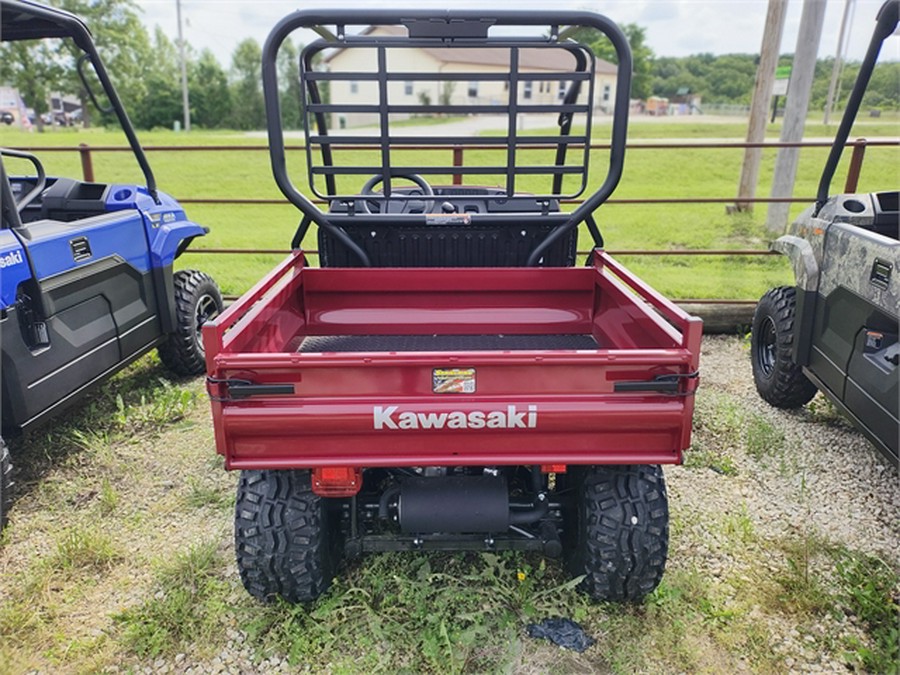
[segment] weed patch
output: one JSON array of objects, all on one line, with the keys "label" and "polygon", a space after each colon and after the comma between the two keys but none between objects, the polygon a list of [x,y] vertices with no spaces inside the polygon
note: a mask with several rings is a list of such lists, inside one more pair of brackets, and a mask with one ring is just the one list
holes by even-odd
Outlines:
[{"label": "weed patch", "polygon": [[193,548],[159,571],[157,575],[156,589],[152,597],[140,605],[117,614],[113,618],[122,632],[122,641],[128,650],[142,658],[153,658],[165,654],[172,654],[190,644],[202,645],[213,643],[213,637],[220,631],[228,609],[227,596],[229,585],[220,577],[223,564],[217,552],[217,541]]},{"label": "weed patch", "polygon": [[777,598],[781,610],[806,615],[827,611],[831,606],[832,600],[823,575],[830,561],[828,556],[829,544],[821,538],[805,530],[798,535],[784,539],[779,544],[784,556],[785,567],[774,577],[780,588]]},{"label": "weed patch", "polygon": [[118,425],[125,430],[134,431],[151,429],[182,420],[193,407],[196,400],[196,394],[188,389],[176,386],[162,378],[158,378],[157,384],[148,391],[141,391],[137,402],[126,404],[123,394],[117,394],[115,399],[116,407],[115,419]]},{"label": "weed patch", "polygon": [[578,615],[585,602],[572,590],[577,581],[565,580],[560,572],[542,562],[532,566],[523,555],[441,555],[413,556],[386,554],[367,560],[367,564],[352,568],[312,610],[280,604],[262,610],[251,624],[251,633],[267,649],[285,653],[293,664],[316,662],[326,657],[338,668],[367,671],[388,670],[451,672],[494,670],[501,664],[510,665],[520,651],[522,626],[528,620],[547,615]]},{"label": "weed patch", "polygon": [[865,628],[871,642],[868,646],[853,640],[847,646],[852,652],[848,655],[853,665],[863,667],[866,671],[880,673],[900,673],[900,577],[888,564],[877,558],[841,548],[835,553],[838,584],[837,598],[843,609],[857,617]]},{"label": "weed patch", "polygon": [[835,407],[831,400],[820,394],[807,404],[806,409],[809,414],[809,418],[812,423],[816,423],[825,424],[834,427],[852,428],[852,426],[845,416]]},{"label": "weed patch", "polygon": [[188,506],[195,508],[211,507],[216,509],[233,508],[235,497],[234,491],[225,489],[220,485],[213,482],[211,476],[187,476],[186,481],[188,489],[188,493],[185,499]]},{"label": "weed patch", "polygon": [[767,456],[778,456],[782,453],[785,443],[785,434],[760,415],[751,412],[747,416],[745,436],[747,453],[755,459],[760,460]]},{"label": "weed patch", "polygon": [[49,570],[72,573],[76,572],[89,573],[101,573],[106,571],[123,557],[108,536],[93,529],[80,527],[76,527],[64,533],[58,542],[55,551],[45,563]]},{"label": "weed patch", "polygon": [[751,519],[747,509],[746,503],[742,503],[736,512],[730,512],[725,515],[723,521],[723,529],[729,540],[733,545],[742,547],[754,541],[756,537],[752,519]]},{"label": "weed patch", "polygon": [[99,497],[100,511],[102,515],[107,516],[114,512],[119,504],[120,497],[118,492],[111,483],[108,478],[104,478],[101,482]]},{"label": "weed patch", "polygon": [[733,452],[741,446],[742,434],[743,416],[738,406],[728,397],[717,392],[716,396],[698,396],[694,416],[694,436],[692,445],[685,453],[685,465],[689,468],[708,468],[723,475],[732,476],[737,474],[738,470],[733,457]]},{"label": "weed patch", "polygon": [[707,468],[717,473],[728,476],[734,476],[739,473],[733,459],[729,456],[715,449],[701,446],[697,447],[692,446],[685,454],[685,466],[689,468]]}]

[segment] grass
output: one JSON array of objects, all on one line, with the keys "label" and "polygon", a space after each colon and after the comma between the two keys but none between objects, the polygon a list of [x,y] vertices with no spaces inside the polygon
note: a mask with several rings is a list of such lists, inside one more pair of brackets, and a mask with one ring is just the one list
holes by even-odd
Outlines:
[{"label": "grass", "polygon": [[[284,661],[297,670],[420,672],[782,672],[789,669],[780,645],[789,630],[814,640],[817,652],[870,672],[890,672],[897,662],[897,573],[890,565],[801,528],[777,540],[764,538],[752,512],[741,505],[674,514],[672,545],[678,548],[660,587],[640,606],[589,604],[557,563],[519,554],[375,555],[349,563],[326,596],[310,607],[257,604],[244,593],[230,561],[233,480],[215,456],[200,382],[169,381],[154,356],[145,358],[120,374],[69,417],[14,447],[20,498],[0,545],[0,673],[137,671],[159,661],[172,668],[178,655],[204,673],[239,631],[262,672],[267,659]],[[738,399],[720,391],[699,390],[694,445],[685,457],[689,473],[674,467],[666,473],[683,489],[698,489],[723,474],[731,484],[752,480],[760,467],[787,462],[789,446],[778,423],[744,408]],[[609,248],[764,248],[761,214],[728,216],[720,206],[665,207],[610,205],[599,213]],[[753,297],[790,274],[780,259],[671,258],[626,258],[627,263],[669,295]],[[277,196],[264,151],[151,153],[162,186],[177,186],[178,196]],[[733,192],[740,151],[686,151],[682,156],[643,150],[631,152],[620,196],[721,195]],[[298,216],[290,206],[193,206],[190,213],[215,228],[203,246],[282,248],[290,238]],[[279,256],[229,258],[192,253],[182,263],[205,267],[218,277],[227,293],[238,293],[267,271]],[[526,624],[548,616],[567,616],[579,621],[598,644],[582,656],[525,637]],[[263,141],[230,134],[200,133],[180,136],[160,132],[144,136],[146,144],[259,144]],[[871,150],[865,169],[874,186],[896,182],[896,150]],[[114,143],[104,131],[52,133],[33,140],[67,146],[84,139],[94,145]],[[126,153],[96,154],[97,177],[122,176]],[[47,153],[48,171],[78,175],[77,157],[71,153]],[[812,191],[819,157],[803,155],[800,186]],[[662,125],[633,125],[645,138],[679,133]],[[713,522],[713,538],[698,538],[693,525]],[[721,561],[726,573],[711,575],[708,560]],[[821,622],[833,631],[823,639],[812,628]],[[679,126],[687,138],[700,131],[693,125]],[[842,629],[841,616],[851,622],[855,630]],[[766,156],[767,176],[775,156]]]},{"label": "grass", "polygon": [[67,532],[57,541],[55,553],[46,560],[47,567],[54,572],[67,573],[102,573],[108,570],[115,562],[123,557],[107,534],[98,531],[94,528],[85,528],[77,527]]},{"label": "grass", "polygon": [[[347,562],[328,593],[311,607],[258,604],[245,593],[231,563],[231,515],[235,482],[214,453],[205,406],[195,404],[203,382],[168,382],[156,358],[145,358],[114,379],[71,416],[23,444],[14,440],[20,494],[0,550],[0,672],[103,672],[115,666],[130,673],[157,664],[204,672],[214,669],[217,656],[242,644],[261,673],[277,662],[298,671],[310,668],[332,672],[736,672],[782,672],[788,669],[782,640],[794,630],[800,643],[856,668],[886,673],[895,657],[898,574],[889,565],[801,528],[774,539],[766,535],[748,501],[716,502],[716,488],[743,482],[755,489],[751,429],[768,429],[734,397],[710,387],[700,390],[694,448],[704,448],[728,477],[673,467],[667,470],[673,511],[670,564],[662,583],[642,605],[589,604],[558,562],[524,554],[381,554]],[[576,619],[598,643],[582,655],[526,637],[526,625],[554,615]],[[681,506],[676,493],[684,489],[709,491],[709,504],[692,511]],[[767,441],[759,461],[770,461],[788,446],[780,451]]]},{"label": "grass", "polygon": [[[267,151],[239,148],[265,145],[265,139],[231,132],[191,132],[154,131],[140,134],[145,146],[235,145],[236,151],[148,151],[159,185],[180,199],[246,197],[283,200],[271,176]],[[752,214],[727,215],[723,204],[658,205],[607,204],[596,213],[609,250],[659,249],[764,249],[773,235],[764,228],[765,206],[760,204]],[[664,294],[678,298],[715,297],[750,300],[791,279],[790,267],[780,257],[623,257],[623,261]],[[634,148],[627,155],[625,173],[614,198],[729,197],[736,193],[743,151],[732,149],[649,150]],[[292,206],[281,203],[269,205],[186,204],[189,216],[211,227],[211,233],[192,248],[226,248],[287,249],[300,216]],[[240,294],[266,273],[283,256],[259,254],[232,256],[197,253],[183,255],[180,265],[203,268],[217,278],[227,295]],[[744,127],[741,123],[692,122],[636,122],[631,125],[631,138],[636,142],[661,138],[731,138],[743,141]],[[64,129],[39,135],[9,130],[4,140],[7,145],[72,147],[81,142],[96,146],[123,145],[121,135],[99,129],[81,130]],[[896,148],[869,148],[860,181],[869,190],[896,188],[898,152]],[[129,152],[98,152],[93,155],[97,180],[142,181]],[[813,197],[827,149],[817,148],[801,152],[795,195]],[[49,174],[81,175],[77,152],[45,152],[41,155]],[[860,122],[853,136],[897,136],[900,129],[895,119]],[[768,195],[776,151],[764,151],[758,195]],[[299,151],[288,151],[288,166],[298,185],[304,185],[305,159]],[[593,151],[590,190],[598,186],[606,158],[603,151]],[[449,162],[449,156],[430,158],[408,151],[397,158],[411,165]],[[466,162],[493,161],[481,151],[469,151]],[[834,184],[843,184],[849,159],[845,157]],[[811,122],[807,135],[834,133]],[[308,250],[317,248],[314,231],[303,243]],[[602,123],[594,135],[600,141],[608,132]],[[591,243],[584,232],[578,248],[588,249]],[[791,213],[796,216],[805,204],[796,204]],[[780,122],[769,127],[770,135],[778,132]]]},{"label": "grass", "polygon": [[152,596],[140,604],[113,615],[112,619],[120,631],[122,644],[138,657],[152,659],[165,654],[171,654],[192,644],[203,645],[212,642],[215,635],[223,631],[223,621],[228,612],[227,582],[222,579],[221,570],[225,564],[218,551],[218,542],[212,541],[190,548],[186,553],[178,555],[174,561],[163,563],[157,571]]},{"label": "grass", "polygon": [[390,554],[371,559],[366,565],[354,565],[322,602],[311,610],[279,604],[262,613],[249,631],[263,640],[267,649],[284,653],[293,666],[329,659],[336,669],[371,672],[400,669],[409,672],[476,672],[513,660],[521,648],[522,621],[559,602],[561,597],[571,601],[570,583],[547,571],[546,566],[534,566],[523,582],[517,579],[524,560],[518,556],[476,555],[442,555],[414,556]]},{"label": "grass", "polygon": [[889,673],[900,673],[900,595],[898,591],[898,578],[892,567],[879,558],[840,548],[836,554],[836,571],[841,583],[837,598],[843,610],[859,618],[871,639],[871,644],[867,645],[856,639],[847,644],[850,656],[859,659],[858,665],[870,672]]},{"label": "grass", "polygon": [[765,465],[771,460],[782,462],[786,450],[784,434],[762,415],[744,408],[739,402],[729,395],[718,392],[709,397],[701,390],[697,397],[694,419],[694,427],[697,432],[692,445],[685,454],[685,465],[690,468],[708,468],[723,475],[732,476],[739,473],[735,457],[736,453],[743,452]]},{"label": "grass", "polygon": [[685,453],[685,465],[689,468],[708,468],[722,475],[731,476],[737,475],[738,469],[734,459],[735,449],[741,445],[743,429],[743,415],[738,405],[727,397],[718,395],[714,397],[707,396],[702,389],[697,395],[694,416],[694,425],[695,433],[691,447]]},{"label": "grass", "polygon": [[[189,641],[202,634],[201,625],[191,617],[205,608],[221,617],[224,606],[203,605],[215,589],[228,585],[222,574],[223,558],[217,550],[223,525],[210,524],[210,513],[218,513],[233,500],[230,477],[208,454],[212,443],[206,425],[198,426],[197,394],[203,389],[199,381],[174,383],[165,379],[157,357],[148,356],[129,367],[90,397],[82,407],[28,438],[11,441],[17,465],[17,504],[0,553],[3,580],[0,591],[0,673],[17,673],[35,669],[56,672],[98,672],[126,658],[152,653],[152,645],[170,644],[183,634]],[[133,623],[117,623],[114,618],[140,607],[142,618],[171,616],[180,597],[194,615],[178,618],[182,633],[140,632]],[[196,548],[194,531],[215,542],[213,561],[203,546]],[[190,592],[189,597],[167,596],[163,591],[173,585]],[[201,584],[204,569],[215,575],[215,581]],[[201,438],[202,452],[189,450]],[[198,586],[182,583],[190,577]]]}]

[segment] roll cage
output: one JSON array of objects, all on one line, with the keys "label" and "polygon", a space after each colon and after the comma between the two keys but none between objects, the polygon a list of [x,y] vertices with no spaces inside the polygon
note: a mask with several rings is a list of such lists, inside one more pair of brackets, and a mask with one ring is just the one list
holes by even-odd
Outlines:
[{"label": "roll cage", "polygon": [[[530,238],[520,265],[541,265],[548,251],[585,221],[597,246],[603,243],[592,213],[608,199],[619,182],[623,170],[632,64],[631,50],[622,31],[606,17],[586,12],[453,11],[377,11],[303,10],[284,18],[272,31],[263,49],[263,80],[271,161],[276,181],[284,196],[304,214],[293,244],[297,248],[311,222],[348,249],[362,267],[373,265],[372,254],[348,230],[383,225],[388,214],[393,227],[426,228],[442,225],[507,229],[540,222],[540,234]],[[594,29],[609,39],[617,52],[616,85],[607,175],[600,185],[571,213],[558,212],[560,200],[577,198],[587,190],[597,59],[590,47],[570,38],[578,27]],[[295,185],[288,173],[278,79],[277,54],[285,39],[296,29],[312,29],[321,37],[302,49],[300,66],[307,177],[311,194],[330,203],[329,213],[319,208]],[[427,137],[404,134],[401,119],[419,116],[461,116],[468,118],[499,113],[508,116],[504,134],[475,136],[442,133],[440,125]],[[474,81],[503,83],[504,96],[494,101],[410,100],[397,94],[398,84],[431,82],[436,87],[451,88]],[[396,54],[409,49],[431,50],[461,60],[477,51],[505,68],[468,67],[427,72],[392,67]],[[432,202],[441,203],[440,213],[406,211],[389,213],[388,202],[422,202],[425,189],[398,189],[393,183],[399,178],[418,174],[454,177],[457,188],[444,190]],[[461,167],[458,163],[412,165],[403,149],[411,146],[447,152],[447,147],[486,149],[500,160]],[[316,69],[317,59],[338,49],[368,54],[360,68],[339,71]],[[472,177],[500,177],[498,186],[490,189],[484,207],[464,211],[460,205],[473,194],[461,184]],[[334,86],[348,82],[363,84],[376,93],[374,102],[334,101]],[[518,129],[524,115],[555,114],[558,133],[522,134]],[[522,97],[525,91],[547,81],[565,83],[556,100],[533,103]],[[371,115],[375,136],[335,126],[342,115]],[[382,191],[359,193],[357,181],[366,176],[383,185]],[[527,68],[526,61],[555,64],[568,60],[568,67]],[[525,193],[520,185],[541,181],[548,189]],[[369,162],[360,145],[377,146]],[[381,27],[352,35],[349,27]],[[533,161],[538,151],[546,161]],[[376,214],[366,204],[375,204]]]}]

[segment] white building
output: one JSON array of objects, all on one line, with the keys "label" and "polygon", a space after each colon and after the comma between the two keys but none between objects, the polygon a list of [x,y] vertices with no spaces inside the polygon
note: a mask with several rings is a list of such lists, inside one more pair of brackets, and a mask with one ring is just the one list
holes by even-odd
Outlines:
[{"label": "white building", "polygon": [[[463,75],[457,82],[413,79],[388,82],[388,97],[391,105],[506,105],[509,101],[509,81],[480,79],[476,75],[483,73],[500,74],[509,72],[510,50],[501,48],[389,47],[386,52],[388,74],[408,73],[417,77],[430,73],[451,73]],[[519,53],[519,73],[548,73],[547,80],[519,81],[517,103],[522,105],[560,104],[571,81],[561,81],[550,74],[574,72],[575,59],[570,52],[558,47],[522,48]],[[325,58],[326,68],[333,73],[377,73],[375,53],[371,47],[359,48],[348,47],[335,50]],[[373,104],[378,102],[378,83],[371,80],[337,79],[330,82],[330,103],[337,105]],[[616,93],[616,66],[597,58],[594,75],[594,110],[604,112],[611,110]],[[353,127],[377,123],[377,116],[371,113],[339,113],[332,121],[332,128]],[[405,36],[405,28],[390,26],[378,26],[366,29],[362,34],[376,36]],[[578,102],[585,102],[589,89],[585,82]],[[399,113],[391,119],[403,119],[403,114]],[[472,79],[465,79],[465,73],[472,73]]]}]

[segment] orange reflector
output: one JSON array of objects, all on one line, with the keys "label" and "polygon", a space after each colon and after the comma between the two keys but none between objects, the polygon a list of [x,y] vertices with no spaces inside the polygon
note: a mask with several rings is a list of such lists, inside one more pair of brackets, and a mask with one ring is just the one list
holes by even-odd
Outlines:
[{"label": "orange reflector", "polygon": [[362,482],[362,469],[354,467],[319,467],[312,470],[312,489],[315,494],[325,497],[348,497],[356,495],[360,490]]},{"label": "orange reflector", "polygon": [[546,474],[547,473],[566,473],[567,469],[567,465],[563,464],[542,464],[541,467],[541,472]]}]

